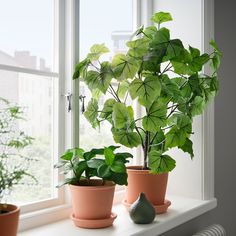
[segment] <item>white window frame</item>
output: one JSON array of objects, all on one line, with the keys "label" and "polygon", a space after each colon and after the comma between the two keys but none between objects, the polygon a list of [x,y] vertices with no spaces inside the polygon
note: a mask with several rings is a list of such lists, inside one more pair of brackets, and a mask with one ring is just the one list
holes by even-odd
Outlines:
[{"label": "white window frame", "polygon": [[[72,111],[69,113],[65,112],[67,104],[63,96],[61,96],[60,103],[63,104],[59,115],[62,117],[61,127],[65,132],[59,143],[60,148],[59,153],[61,153],[68,147],[79,145],[79,80],[71,80],[75,64],[79,59],[79,0],[59,0],[59,14],[60,24],[59,35],[60,41],[59,46],[60,50],[59,53],[61,58],[59,65],[59,75],[64,78],[65,84],[61,81],[59,88],[62,95],[69,92],[73,94],[72,99]],[[202,143],[204,144],[202,153],[203,157],[201,178],[202,186],[202,200],[209,200],[214,199],[214,103],[212,103],[206,110],[202,116],[203,130]],[[68,191],[65,191],[58,205],[47,209],[24,214],[21,217],[20,226],[20,230],[24,230],[57,221],[58,220],[68,218],[71,209]],[[209,43],[210,39],[214,37],[214,0],[202,0],[203,11],[202,20],[203,24],[202,29],[202,40],[203,50],[206,52],[210,52]],[[153,0],[134,0],[134,5],[133,6],[137,13],[133,20],[135,28],[141,24],[150,25],[150,18],[153,13]],[[140,163],[141,157],[141,149],[137,149],[136,158],[137,162],[135,164]],[[116,201],[119,201],[123,197],[123,193],[119,191],[116,195]],[[209,67],[204,68],[204,72],[209,72]],[[138,115],[141,111],[137,105],[137,111]]]}]

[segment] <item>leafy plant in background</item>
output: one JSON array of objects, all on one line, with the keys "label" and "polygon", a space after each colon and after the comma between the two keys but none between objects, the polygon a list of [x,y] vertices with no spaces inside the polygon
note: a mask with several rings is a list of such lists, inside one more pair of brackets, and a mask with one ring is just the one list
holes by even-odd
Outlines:
[{"label": "leafy plant in background", "polygon": [[[180,39],[171,39],[169,29],[161,27],[163,22],[172,21],[170,13],[160,12],[153,15],[152,21],[159,26],[140,27],[136,32],[132,40],[126,43],[128,49],[127,53],[114,55],[111,61],[101,61],[100,57],[105,53],[110,52],[104,44],[96,44],[92,46],[86,58],[77,64],[74,72],[73,79],[81,78],[92,92],[93,96],[89,102],[84,115],[94,128],[99,127],[101,122],[108,121],[112,126],[111,131],[116,142],[130,148],[142,146],[144,163],[143,168],[150,169],[152,173],[161,173],[171,171],[175,166],[175,160],[165,153],[175,146],[194,157],[191,138],[193,117],[201,114],[209,101],[216,95],[218,88],[217,70],[220,64],[221,53],[213,39],[210,43],[214,51],[210,54],[205,53],[201,54],[199,49],[190,46],[186,49]],[[128,97],[138,102],[144,112],[142,116],[134,117],[133,107],[127,104]],[[103,107],[98,107],[99,96],[102,94],[111,94],[113,98],[108,99],[104,102]],[[202,74],[203,65],[211,64],[213,71],[211,75]]]},{"label": "leafy plant in background", "polygon": [[55,166],[55,168],[59,168],[64,167],[63,175],[67,176],[70,172],[72,175],[72,177],[66,179],[59,187],[65,184],[81,185],[80,180],[83,179],[87,179],[86,184],[89,185],[90,179],[93,177],[98,177],[102,179],[104,184],[106,180],[112,181],[117,184],[122,185],[127,185],[127,175],[125,163],[128,162],[127,158],[132,158],[132,155],[129,153],[113,153],[120,146],[110,146],[106,147],[97,149],[92,149],[86,152],[83,149],[79,148],[68,149],[60,158],[61,160]]},{"label": "leafy plant in background", "polygon": [[[30,174],[27,171],[29,167],[29,164],[32,159],[21,154],[20,151],[32,143],[32,138],[19,129],[18,125],[19,125],[18,121],[23,120],[23,111],[21,107],[10,104],[6,99],[0,98],[0,202],[10,194],[13,189],[16,185],[26,183],[22,180],[26,177],[28,177],[36,181],[35,177]],[[0,214],[4,210],[0,209]]]}]

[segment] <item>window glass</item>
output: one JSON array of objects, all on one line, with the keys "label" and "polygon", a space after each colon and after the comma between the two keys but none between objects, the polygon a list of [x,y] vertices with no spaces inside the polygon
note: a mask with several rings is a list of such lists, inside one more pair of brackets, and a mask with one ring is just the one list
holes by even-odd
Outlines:
[{"label": "window glass", "polygon": [[[15,188],[10,197],[7,201],[16,202],[20,204],[47,199],[54,197],[53,174],[53,153],[54,149],[53,144],[53,133],[54,129],[53,125],[54,113],[55,108],[53,95],[54,93],[54,84],[53,80],[57,80],[56,78],[44,77],[36,75],[13,72],[0,70],[0,97],[6,99],[11,102],[12,105],[17,105],[21,107],[24,114],[25,119],[19,120],[14,128],[17,130],[22,131],[33,138],[32,144],[23,149],[20,153],[22,155],[33,160],[28,163],[30,165],[28,171],[31,174],[38,180],[37,184],[28,178],[22,180],[25,184],[21,184]],[[18,157],[19,163],[23,164]],[[29,180],[30,183],[26,182]]]},{"label": "window glass", "polygon": [[54,57],[55,48],[54,47],[54,0],[39,0],[41,1],[33,0],[0,0],[0,64],[4,64],[21,67],[46,71],[54,71],[56,61]]},{"label": "window glass", "polygon": [[[56,0],[43,0],[39,1],[33,0],[7,0],[9,1],[0,0],[0,97],[9,100],[10,103],[21,107],[24,113],[25,120],[19,120],[14,128],[17,131],[22,131],[33,138],[32,144],[23,149],[20,154],[34,160],[29,162],[28,170],[39,182],[36,184],[27,178],[22,180],[21,184],[15,188],[11,194],[7,199],[8,202],[13,202],[19,204],[25,204],[50,199],[57,197],[57,191],[55,187],[57,181],[53,167],[54,159],[58,159],[57,150],[57,142],[58,136],[53,135],[56,130],[58,115],[58,77],[52,74],[57,66],[58,59],[56,56],[58,53],[56,32],[58,32],[55,12],[56,12],[55,6]],[[32,70],[39,70],[48,72],[48,76],[41,76]],[[22,163],[18,157],[19,164],[23,164]],[[28,69],[34,69],[29,71]]]},{"label": "window glass", "polygon": [[[125,43],[131,36],[133,29],[133,17],[132,0],[122,0],[118,1],[114,0],[101,0],[97,1],[91,0],[80,0],[80,59],[84,59],[89,51],[90,47],[94,44],[99,44],[104,43],[110,49],[110,53],[108,53],[101,58],[101,60],[111,60],[111,56],[117,53],[125,53],[126,49]],[[96,147],[114,144],[113,138],[110,130],[111,128],[110,124],[106,121],[101,123],[101,126],[99,130],[93,129],[84,116],[80,116],[80,143],[81,147],[88,149]],[[80,94],[87,96],[85,99],[86,105],[91,97],[90,92],[82,81],[80,84]],[[99,99],[99,103],[101,110],[102,108],[103,101],[110,97],[107,95]]]}]

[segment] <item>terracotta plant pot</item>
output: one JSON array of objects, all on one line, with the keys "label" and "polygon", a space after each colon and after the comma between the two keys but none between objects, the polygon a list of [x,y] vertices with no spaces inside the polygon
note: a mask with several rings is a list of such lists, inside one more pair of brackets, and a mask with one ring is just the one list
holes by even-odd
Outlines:
[{"label": "terracotta plant pot", "polygon": [[83,186],[84,183],[82,181],[80,186],[76,185],[70,185],[71,194],[72,198],[72,204],[73,212],[71,217],[76,225],[76,226],[86,228],[101,228],[106,227],[111,225],[116,217],[116,214],[111,212],[112,208],[113,200],[114,196],[115,184],[110,181],[106,181],[104,186],[102,184],[102,180],[90,180],[90,186]]},{"label": "terracotta plant pot", "polygon": [[126,188],[126,195],[124,200],[123,203],[128,207],[134,202],[135,202],[141,192],[145,193],[145,194],[147,198],[154,206],[156,210],[156,213],[162,213],[166,212],[167,209],[170,204],[170,201],[166,200],[165,199],[168,177],[168,173],[158,174],[153,174],[149,173],[149,170],[142,170],[142,166],[131,166],[127,168],[128,176],[128,185]]},{"label": "terracotta plant pot", "polygon": [[[7,213],[1,214],[0,215],[0,235],[3,236],[16,236],[17,234],[18,225],[19,219],[19,215],[20,211],[19,207],[15,206],[16,205],[7,204],[7,206],[8,207],[4,208],[4,212],[6,210]],[[3,207],[2,203],[1,205],[0,203],[0,209],[3,209]]]}]

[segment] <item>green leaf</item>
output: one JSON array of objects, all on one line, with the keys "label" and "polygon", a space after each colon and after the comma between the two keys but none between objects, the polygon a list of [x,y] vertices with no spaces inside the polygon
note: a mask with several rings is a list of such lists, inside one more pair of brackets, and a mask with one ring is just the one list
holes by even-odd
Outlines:
[{"label": "green leaf", "polygon": [[140,39],[129,41],[125,44],[131,49],[129,49],[128,54],[129,56],[134,57],[142,57],[146,52],[147,54],[149,39],[145,38],[140,38]]},{"label": "green leaf", "polygon": [[109,166],[111,166],[113,163],[115,158],[115,154],[113,153],[112,149],[108,148],[105,148],[104,151],[105,159],[105,163]]},{"label": "green leaf", "polygon": [[151,150],[158,150],[156,151],[164,149],[164,144],[165,136],[164,132],[160,129],[160,130],[156,132],[158,133],[151,133],[151,135],[150,139],[154,141],[153,142],[151,146]]},{"label": "green leaf", "polygon": [[118,97],[122,99],[124,98],[129,88],[129,83],[125,80],[121,82],[120,81],[117,91]]},{"label": "green leaf", "polygon": [[147,116],[144,117],[142,123],[143,126],[145,130],[154,132],[159,130],[161,126],[165,126],[166,122],[166,117],[167,109],[166,105],[161,102],[157,101],[155,101],[147,111]]},{"label": "green leaf", "polygon": [[91,151],[85,152],[83,156],[86,161],[87,159],[87,161],[91,159],[97,155],[104,155],[104,148],[94,149],[96,148],[89,150]]},{"label": "green leaf", "polygon": [[129,162],[125,159],[132,158],[133,158],[133,155],[129,153],[125,152],[123,153],[115,153],[115,160],[123,161],[124,162]]},{"label": "green leaf", "polygon": [[191,91],[192,92],[196,95],[202,96],[202,91],[200,85],[200,81],[198,75],[199,74],[193,74],[195,75],[191,75],[189,78],[188,83],[190,85]]},{"label": "green leaf", "polygon": [[210,90],[212,91],[216,91],[216,93],[219,89],[219,81],[217,77],[215,76],[211,78],[210,81]]},{"label": "green leaf", "polygon": [[150,46],[154,47],[160,44],[168,43],[170,39],[170,33],[168,29],[164,27],[162,28],[156,32],[156,34],[152,41]]},{"label": "green leaf", "polygon": [[68,149],[60,158],[64,160],[70,161],[71,159],[72,161],[72,159],[74,155],[71,149]]},{"label": "green leaf", "polygon": [[93,158],[95,159],[89,159],[91,160],[87,161],[87,164],[89,168],[95,168],[96,169],[101,165],[105,164],[105,161],[101,159]]},{"label": "green leaf", "polygon": [[182,96],[183,98],[184,96],[184,98],[189,100],[190,96],[191,98],[192,92],[192,91],[189,83],[186,83],[181,89],[180,91]]},{"label": "green leaf", "polygon": [[105,95],[98,89],[94,88],[91,92],[92,94],[92,98],[97,99],[95,100],[99,100],[101,96]]},{"label": "green leaf", "polygon": [[123,127],[128,127],[131,123],[132,116],[131,118],[130,114],[131,115],[129,111],[128,107],[124,106],[126,105],[118,102],[113,105],[113,111],[112,116],[114,124],[114,127],[118,129],[125,128]]},{"label": "green leaf", "polygon": [[114,162],[111,166],[111,170],[116,173],[125,173],[126,171],[126,167],[124,163],[120,161],[114,161]]},{"label": "green leaf", "polygon": [[143,32],[144,36],[145,36],[150,39],[153,39],[154,37],[157,33],[157,28],[154,26],[150,26],[146,28],[145,29]]},{"label": "green leaf", "polygon": [[73,148],[75,149],[71,149],[73,153],[73,157],[75,158],[75,157],[79,158],[83,158],[84,150],[81,148]]},{"label": "green leaf", "polygon": [[180,146],[184,145],[185,141],[186,141],[187,135],[185,131],[181,129],[180,130],[177,126],[173,126],[170,130],[166,135],[166,137],[165,148],[169,148],[173,147]]},{"label": "green leaf", "polygon": [[85,59],[77,64],[75,67],[75,69],[73,75],[73,80],[79,78],[80,76],[84,77],[85,75],[85,73],[90,63],[90,60],[86,58],[87,59]]},{"label": "green leaf", "polygon": [[116,143],[119,143],[127,147],[131,148],[136,147],[141,144],[141,141],[139,135],[135,132],[130,131],[125,129],[117,130],[113,128],[112,130],[113,136],[114,139]]},{"label": "green leaf", "polygon": [[104,165],[99,166],[97,170],[98,176],[102,178],[109,178],[111,176],[111,172],[110,167],[106,164],[102,164]]},{"label": "green leaf", "polygon": [[132,99],[134,99],[137,97],[139,97],[139,103],[145,106],[149,105],[150,104],[160,95],[161,89],[161,85],[159,81],[159,78],[155,76],[148,76],[142,81],[143,80],[136,78],[138,79],[133,80],[131,84],[130,83],[129,91]]},{"label": "green leaf", "polygon": [[95,123],[98,115],[98,104],[97,100],[93,99],[92,98],[88,104],[86,111],[85,110],[84,115],[88,121],[92,124],[93,127]]},{"label": "green leaf", "polygon": [[178,148],[183,150],[185,152],[189,153],[191,157],[191,160],[194,156],[193,149],[192,145],[193,147],[193,144],[191,140],[187,138],[184,144],[184,145],[178,147]]},{"label": "green leaf", "polygon": [[192,130],[192,121],[189,116],[183,114],[179,114],[178,116],[177,114],[177,127],[182,131],[186,133],[186,136],[189,136],[191,134]]},{"label": "green leaf", "polygon": [[118,54],[114,56],[112,62],[112,70],[113,68],[115,78],[119,81],[122,81],[128,79],[128,78],[133,79],[138,70],[139,64],[139,63],[135,58],[128,56],[123,55],[125,54]]},{"label": "green leaf", "polygon": [[106,62],[102,62],[101,64],[99,76],[97,79],[98,80],[97,82],[98,84],[97,83],[97,88],[105,94],[109,86],[113,76],[113,72],[111,68],[111,64],[110,63],[105,61]]},{"label": "green leaf", "polygon": [[172,99],[170,100],[174,102],[178,102],[182,101],[181,98],[181,93],[178,86],[174,81],[174,80],[169,78],[168,75],[165,74],[161,76],[161,80],[162,94],[161,96],[167,96]]},{"label": "green leaf", "polygon": [[166,55],[164,58],[165,61],[170,60],[177,57],[182,54],[183,50],[184,52],[184,47],[181,41],[182,40],[176,39],[172,39],[174,40],[170,40],[168,43]]},{"label": "green leaf", "polygon": [[189,65],[183,62],[182,62],[171,60],[171,63],[174,69],[174,72],[178,74],[189,75],[193,74],[192,70],[190,69]]},{"label": "green leaf", "polygon": [[104,54],[104,53],[108,53],[109,51],[109,49],[105,46],[104,42],[103,44],[94,44],[90,49],[90,53],[87,55],[87,59],[90,59],[91,61],[98,60],[100,56]]},{"label": "green leaf", "polygon": [[209,55],[205,53],[205,54],[202,55],[197,57],[194,57],[190,63],[189,62],[189,67],[191,71],[196,72],[201,71],[204,64],[206,64],[209,60],[210,59]]},{"label": "green leaf", "polygon": [[171,14],[167,12],[157,12],[159,13],[155,13],[152,17],[151,20],[155,23],[160,24],[164,22],[172,21],[173,20]]},{"label": "green leaf", "polygon": [[222,56],[222,53],[213,39],[210,41],[210,45],[214,48],[215,52],[218,52],[216,53],[220,55],[218,56]]},{"label": "green leaf", "polygon": [[86,77],[84,77],[84,80],[90,90],[93,91],[94,89],[98,89],[105,94],[109,86],[113,75],[113,71],[111,69],[109,62],[103,62],[102,61],[100,70],[99,72],[95,71],[88,71],[86,75]]},{"label": "green leaf", "polygon": [[104,104],[104,106],[101,112],[100,117],[100,118],[108,120],[110,122],[112,122],[112,117],[113,107],[116,102],[116,100],[114,99],[108,99]]},{"label": "green leaf", "polygon": [[88,166],[87,167],[87,162],[86,161],[82,161],[78,163],[75,168],[76,177],[78,180],[82,177],[81,176],[85,170],[86,170]]},{"label": "green leaf", "polygon": [[189,45],[189,50],[191,54],[191,55],[193,58],[201,56],[200,55],[200,50],[196,48],[194,48],[190,46]]},{"label": "green leaf", "polygon": [[[64,160],[65,161],[60,161],[54,165],[54,168],[60,168],[66,165],[68,162]],[[0,172],[1,172],[1,171],[0,170]]]},{"label": "green leaf", "polygon": [[192,103],[191,101],[190,108],[190,112],[192,116],[194,116],[202,114],[204,110],[206,103],[205,105],[205,101],[203,97],[197,96],[196,96],[193,101]]},{"label": "green leaf", "polygon": [[118,173],[112,172],[111,177],[110,175],[110,179],[114,182],[119,185],[126,185],[128,184],[127,179],[128,176],[127,173]]},{"label": "green leaf", "polygon": [[170,157],[171,156],[165,155],[161,155],[161,153],[157,151],[154,150],[154,151],[149,152],[148,156],[149,166],[150,170],[151,168],[151,173],[157,174],[160,173],[165,173],[171,171],[175,168],[175,160]]},{"label": "green leaf", "polygon": [[212,65],[212,67],[215,71],[219,68],[220,64],[220,55],[215,53],[212,59],[211,67]]}]

